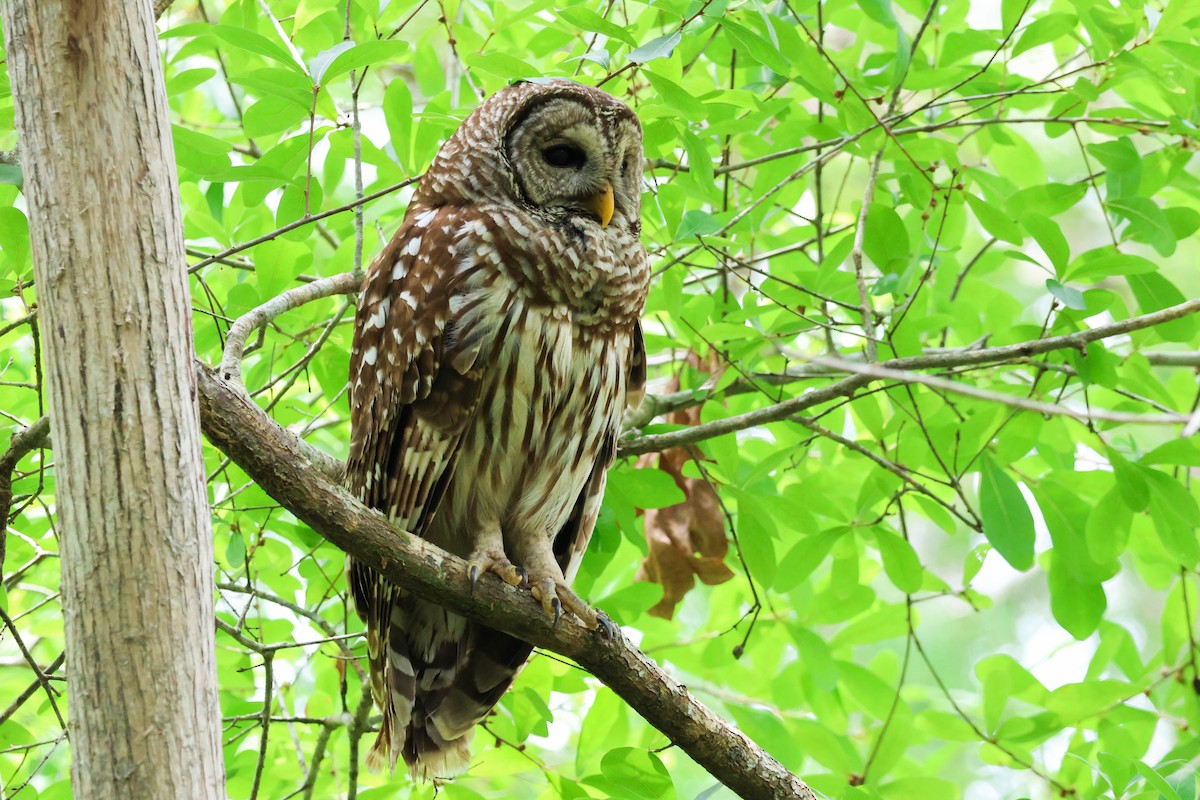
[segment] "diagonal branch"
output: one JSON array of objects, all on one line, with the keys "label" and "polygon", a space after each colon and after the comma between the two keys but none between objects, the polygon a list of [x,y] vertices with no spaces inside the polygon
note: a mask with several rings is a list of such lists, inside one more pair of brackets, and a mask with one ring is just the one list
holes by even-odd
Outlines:
[{"label": "diagonal branch", "polygon": [[207,437],[279,503],[335,545],[420,597],[433,599],[450,610],[570,658],[608,685],[645,719],[741,797],[755,800],[816,799],[809,787],[737,729],[720,718],[618,633],[609,639],[574,624],[554,624],[531,595],[485,575],[473,593],[469,592],[466,562],[391,526],[382,515],[360,504],[305,457],[296,439],[277,425],[240,390],[221,380],[215,372],[198,361],[196,367],[202,427]]}]

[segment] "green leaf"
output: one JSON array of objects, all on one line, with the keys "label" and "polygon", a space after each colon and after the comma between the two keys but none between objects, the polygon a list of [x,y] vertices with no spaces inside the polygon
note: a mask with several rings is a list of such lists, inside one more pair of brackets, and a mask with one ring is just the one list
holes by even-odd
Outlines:
[{"label": "green leaf", "polygon": [[636,48],[636,40],[630,32],[625,28],[606,19],[594,10],[581,5],[577,6],[558,9],[557,14],[570,24],[582,30],[602,34],[610,38],[620,40]]},{"label": "green leaf", "polygon": [[618,494],[639,509],[662,508],[684,502],[686,497],[673,478],[661,470],[647,468],[632,470],[614,470],[608,474],[609,491]]},{"label": "green leaf", "polygon": [[1046,254],[1058,275],[1062,275],[1068,267],[1070,260],[1070,250],[1069,245],[1059,225],[1051,219],[1038,214],[1029,213],[1021,218],[1021,224],[1032,236]]},{"label": "green leaf", "polygon": [[1046,279],[1046,286],[1048,291],[1066,307],[1079,310],[1087,309],[1087,305],[1082,292],[1077,289],[1064,285],[1058,281],[1053,279]]},{"label": "green leaf", "polygon": [[993,550],[990,544],[981,544],[972,549],[965,557],[964,562],[962,581],[963,585],[969,585],[979,573],[986,559],[987,554]]},{"label": "green leaf", "polygon": [[1071,184],[1052,183],[1039,185],[1018,191],[1007,200],[1006,207],[1010,216],[1020,218],[1032,212],[1049,217],[1053,217],[1070,209],[1083,199],[1088,189],[1086,182]]},{"label": "green leaf", "polygon": [[248,29],[236,26],[223,24],[211,26],[212,33],[225,42],[244,51],[257,54],[280,63],[295,71],[303,73],[303,68],[298,64],[287,50],[264,36]]},{"label": "green leaf", "polygon": [[499,52],[493,52],[485,54],[471,53],[463,54],[463,61],[468,66],[508,80],[537,78],[541,76],[541,72],[526,61],[507,53]]},{"label": "green leaf", "polygon": [[631,51],[627,57],[632,63],[643,64],[661,58],[669,57],[682,40],[682,33],[678,31],[660,36]]},{"label": "green leaf", "polygon": [[668,800],[675,797],[675,789],[667,769],[656,754],[631,747],[621,747],[607,752],[601,762],[601,773],[611,782],[632,798],[644,798],[648,800]]},{"label": "green leaf", "polygon": [[213,78],[216,74],[216,69],[206,67],[180,71],[166,80],[166,87],[168,96],[175,96],[189,91]]},{"label": "green leaf", "polygon": [[269,96],[255,103],[245,110],[243,124],[247,136],[259,137],[287,130],[308,118],[309,109],[302,106],[283,96]]},{"label": "green leaf", "polygon": [[1082,581],[1074,577],[1066,556],[1056,548],[1046,555],[1050,562],[1049,575],[1049,584],[1052,612],[1056,621],[1077,640],[1086,639],[1096,630],[1107,606],[1107,600],[1101,584]]},{"label": "green leaf", "polygon": [[225,553],[226,560],[231,567],[238,569],[242,567],[245,563],[247,549],[244,539],[241,533],[237,531],[232,531],[228,540]]},{"label": "green leaf", "polygon": [[1131,463],[1118,452],[1110,447],[1105,449],[1106,455],[1110,464],[1113,468],[1116,480],[1116,486],[1123,501],[1131,510],[1139,512],[1145,510],[1149,502],[1149,487],[1143,470]]},{"label": "green leaf", "polygon": [[886,800],[958,800],[961,796],[961,789],[956,783],[942,778],[927,776],[912,776],[891,780],[879,787],[879,794]]},{"label": "green leaf", "polygon": [[654,89],[666,104],[683,112],[691,118],[703,117],[705,113],[703,103],[672,80],[648,70],[642,70],[640,74],[645,76],[650,82]]},{"label": "green leaf", "polygon": [[777,527],[773,518],[764,506],[763,498],[750,497],[739,500],[738,512],[736,520],[739,540],[746,567],[755,580],[768,589],[773,587],[778,565],[774,541],[777,536]]},{"label": "green leaf", "polygon": [[1029,508],[1017,485],[990,457],[981,457],[980,483],[980,512],[985,536],[998,553],[1013,567],[1022,571],[1029,569],[1033,563],[1035,534],[1033,518]]},{"label": "green leaf", "polygon": [[826,691],[831,691],[836,687],[840,674],[826,640],[810,629],[789,626],[806,673],[817,685]]},{"label": "green leaf", "polygon": [[400,163],[406,167],[410,166],[413,113],[413,103],[410,91],[404,80],[392,80],[388,85],[383,96],[383,110],[391,144]]},{"label": "green leaf", "polygon": [[1071,725],[1087,719],[1115,703],[1138,694],[1138,689],[1127,683],[1109,680],[1102,680],[1068,684],[1051,691],[1045,702],[1046,708],[1059,715],[1065,724]]},{"label": "green leaf", "polygon": [[1155,770],[1143,762],[1137,760],[1135,767],[1138,773],[1145,779],[1147,784],[1157,791],[1161,796],[1162,800],[1181,800],[1180,796],[1176,790]]},{"label": "green leaf", "polygon": [[1103,343],[1097,341],[1088,343],[1082,351],[1073,351],[1070,355],[1071,362],[1085,386],[1096,385],[1115,389],[1119,383],[1118,369],[1122,360],[1107,350]]},{"label": "green leaf", "polygon": [[1086,542],[1086,523],[1091,503],[1100,498],[1097,490],[1094,501],[1092,492],[1100,487],[1108,488],[1109,482],[1102,476],[1096,474],[1094,481],[1083,473],[1066,472],[1045,476],[1035,490],[1035,495],[1056,552],[1061,556],[1055,563],[1067,571],[1072,579],[1082,584],[1099,584],[1112,578],[1119,566],[1112,562],[1097,562],[1090,557]]},{"label": "green leaf", "polygon": [[869,18],[876,22],[889,28],[896,28],[896,19],[893,10],[891,0],[864,0],[861,4],[860,8]]},{"label": "green leaf", "polygon": [[25,215],[21,210],[14,207],[0,207],[0,250],[6,257],[7,264],[17,270],[24,269],[29,259],[30,242],[28,222]]},{"label": "green leaf", "polygon": [[1131,276],[1156,272],[1158,268],[1156,264],[1140,256],[1116,252],[1109,246],[1095,249],[1082,254],[1073,261],[1063,278],[1078,282],[1090,282],[1113,276],[1122,275]]},{"label": "green leaf", "polygon": [[1090,512],[1085,529],[1085,535],[1089,552],[1094,560],[1101,562],[1114,560],[1124,552],[1130,533],[1133,512],[1122,498],[1119,479],[1118,488],[1106,493]]},{"label": "green leaf", "polygon": [[[351,71],[385,62],[400,61],[406,56],[410,48],[407,41],[382,39],[355,44],[348,48],[337,46],[318,55],[312,66],[312,79],[318,85],[325,85],[334,79]],[[318,59],[326,55],[330,56],[329,60],[318,65]],[[318,72],[318,66],[324,67]],[[529,71],[530,75],[537,73]]]},{"label": "green leaf", "polygon": [[1190,491],[1175,478],[1156,469],[1143,469],[1149,488],[1149,511],[1156,532],[1170,555],[1178,560],[1179,564],[1189,569],[1194,568],[1200,560],[1200,543],[1197,539],[1197,528],[1200,524],[1200,507]]},{"label": "green leaf", "polygon": [[1050,13],[1036,19],[1024,30],[1013,49],[1012,56],[1016,56],[1032,48],[1058,40],[1075,31],[1078,25],[1078,19],[1075,14],[1067,13]]},{"label": "green leaf", "polygon": [[231,83],[248,88],[263,97],[285,97],[297,105],[307,109],[312,106],[312,85],[307,76],[297,72],[275,68],[260,68],[247,73],[233,75],[230,79]]},{"label": "green leaf", "polygon": [[317,54],[309,65],[309,73],[314,85],[321,86],[324,76],[331,62],[342,53],[355,47],[355,43],[350,40],[344,40]]},{"label": "green leaf", "polygon": [[893,531],[878,525],[872,528],[882,559],[885,573],[897,589],[908,594],[918,591],[921,587],[923,579],[923,572],[920,559],[910,543]]},{"label": "green leaf", "polygon": [[1160,255],[1168,256],[1174,253],[1176,245],[1176,238],[1170,222],[1164,213],[1151,200],[1141,197],[1128,197],[1121,200],[1110,200],[1105,205],[1130,223],[1127,233],[1135,240],[1151,244]]},{"label": "green leaf", "polygon": [[734,45],[744,51],[748,51],[754,60],[765,65],[775,72],[780,75],[787,75],[791,72],[792,66],[775,45],[757,33],[726,18],[722,22],[722,31],[732,40]]},{"label": "green leaf", "polygon": [[21,167],[13,164],[4,164],[0,163],[0,184],[17,186],[18,188],[23,187],[24,181],[24,175]]},{"label": "green leaf", "polygon": [[908,234],[903,222],[897,213],[889,207],[881,204],[872,204],[868,210],[863,240],[863,251],[880,270],[884,270],[894,261],[906,264],[911,256]]},{"label": "green leaf", "polygon": [[824,561],[835,543],[847,533],[847,528],[836,528],[802,538],[780,561],[775,584],[776,591],[783,592],[789,591],[803,581]]},{"label": "green leaf", "polygon": [[1164,214],[1171,227],[1173,236],[1177,241],[1188,238],[1200,230],[1200,212],[1188,207],[1177,206],[1164,209]]},{"label": "green leaf", "polygon": [[[1128,281],[1137,299],[1140,313],[1148,313],[1161,310],[1185,302],[1186,298],[1175,285],[1158,273],[1129,275]],[[1196,324],[1194,316],[1186,316],[1181,318],[1155,326],[1153,330],[1168,342],[1189,342],[1196,333]]]},{"label": "green leaf", "polygon": [[1001,28],[1006,33],[1012,33],[1024,18],[1023,15],[1028,9],[1031,4],[1026,0],[1002,0],[1001,7]]},{"label": "green leaf", "polygon": [[714,233],[721,229],[721,223],[710,214],[706,212],[697,210],[691,210],[685,213],[675,234],[675,240],[683,240],[695,236],[702,236]]},{"label": "green leaf", "polygon": [[233,149],[229,144],[219,139],[176,125],[172,125],[175,152],[177,161],[180,166],[204,176],[218,176],[227,171],[230,165],[228,153]]},{"label": "green leaf", "polygon": [[1142,179],[1142,157],[1128,136],[1123,136],[1113,140],[1088,145],[1089,152],[1096,157],[1105,168],[1105,182],[1107,199],[1109,202],[1126,197],[1136,196]]},{"label": "green leaf", "polygon": [[987,232],[997,238],[1019,246],[1023,242],[1024,237],[1017,223],[1010,217],[991,204],[979,197],[967,192],[964,196],[973,213]]}]

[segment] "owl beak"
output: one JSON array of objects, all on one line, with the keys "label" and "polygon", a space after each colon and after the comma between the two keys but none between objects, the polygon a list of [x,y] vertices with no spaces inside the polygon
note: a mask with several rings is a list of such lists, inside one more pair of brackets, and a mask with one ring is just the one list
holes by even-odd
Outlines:
[{"label": "owl beak", "polygon": [[601,189],[586,202],[586,207],[596,215],[602,227],[607,227],[613,216],[615,208],[614,193],[610,183],[606,180]]}]

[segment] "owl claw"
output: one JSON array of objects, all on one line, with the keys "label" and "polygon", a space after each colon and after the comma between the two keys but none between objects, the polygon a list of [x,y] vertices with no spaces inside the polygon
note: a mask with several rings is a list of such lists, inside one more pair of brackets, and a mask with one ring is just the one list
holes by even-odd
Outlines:
[{"label": "owl claw", "polygon": [[611,620],[602,612],[596,612],[597,624],[596,630],[606,639],[613,639],[615,636],[615,629]]},{"label": "owl claw", "polygon": [[547,577],[531,582],[531,593],[542,605],[547,615],[552,616],[556,627],[561,617],[568,613],[578,618],[585,627],[592,630],[603,629],[602,635],[611,636],[613,632],[611,624],[605,617],[591,608],[570,589],[564,581]]},{"label": "owl claw", "polygon": [[527,581],[527,572],[523,569],[512,564],[500,548],[492,548],[484,547],[478,549],[468,557],[468,579],[471,592],[474,592],[480,578],[484,572],[491,572],[495,574],[508,584],[512,586],[524,586]]}]

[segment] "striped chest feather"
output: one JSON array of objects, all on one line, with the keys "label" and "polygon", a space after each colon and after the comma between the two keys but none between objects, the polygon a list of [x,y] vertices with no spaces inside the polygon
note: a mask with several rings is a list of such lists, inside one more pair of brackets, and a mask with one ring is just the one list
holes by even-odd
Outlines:
[{"label": "striped chest feather", "polygon": [[486,365],[476,412],[463,435],[454,476],[428,536],[455,551],[469,546],[462,534],[483,521],[496,520],[504,530],[551,537],[566,519],[595,462],[602,440],[616,430],[623,411],[630,336],[596,336],[575,324],[566,308],[538,306],[513,297],[507,305]]}]

